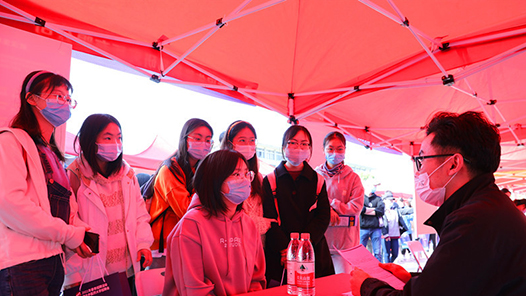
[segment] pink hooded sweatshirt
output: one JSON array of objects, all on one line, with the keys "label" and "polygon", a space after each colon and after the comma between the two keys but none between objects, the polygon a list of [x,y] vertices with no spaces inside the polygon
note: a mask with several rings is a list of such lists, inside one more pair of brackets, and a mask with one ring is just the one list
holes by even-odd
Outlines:
[{"label": "pink hooded sweatshirt", "polygon": [[236,212],[232,219],[221,214],[207,218],[207,212],[200,207],[200,201],[196,193],[194,194],[188,211],[179,222],[167,238],[167,256],[165,280],[162,296],[185,295],[235,295],[263,289],[266,285],[265,274],[265,260],[260,236],[252,219],[242,211]]}]

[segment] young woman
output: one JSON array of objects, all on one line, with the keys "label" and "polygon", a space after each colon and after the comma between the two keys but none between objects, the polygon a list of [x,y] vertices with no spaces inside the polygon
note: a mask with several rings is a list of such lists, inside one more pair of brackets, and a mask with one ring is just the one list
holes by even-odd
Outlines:
[{"label": "young woman", "polygon": [[167,160],[161,164],[155,179],[154,188],[154,194],[151,201],[150,211],[151,221],[150,221],[155,241],[151,248],[153,251],[154,261],[151,268],[156,268],[165,267],[165,262],[166,258],[164,253],[166,245],[166,239],[179,220],[183,217],[187,210],[194,192],[192,181],[198,163],[202,159],[210,152],[212,144],[213,129],[207,122],[201,119],[194,118],[187,121],[184,125],[180,134],[178,150]]},{"label": "young woman", "polygon": [[364,190],[359,176],[348,166],[344,164],[346,148],[346,141],[344,135],[338,132],[330,132],[324,139],[323,144],[326,161],[314,169],[324,177],[327,187],[328,196],[331,207],[331,222],[325,234],[330,250],[336,273],[350,273],[351,269],[351,265],[341,257],[336,250],[348,249],[357,245],[360,243],[359,222],[359,216],[364,203]]},{"label": "young woman", "polygon": [[69,181],[63,166],[64,157],[57,147],[54,136],[55,128],[66,122],[71,117],[71,111],[77,104],[71,97],[72,87],[69,81],[62,76],[46,71],[36,71],[29,74],[24,80],[20,94],[20,109],[12,121],[10,127],[0,129],[0,235],[0,295],[59,295],[64,279],[63,256],[63,246],[73,250],[81,257],[89,257],[93,255],[83,241],[87,225],[78,220],[75,201],[71,196]]},{"label": "young woman", "polygon": [[219,150],[207,156],[198,167],[193,182],[196,193],[193,197],[188,212],[179,222],[168,238],[167,263],[163,296],[180,295],[235,295],[263,289],[265,285],[265,261],[260,236],[252,219],[242,211],[242,204],[250,195],[250,183],[254,177],[254,173],[248,170],[247,162],[240,153],[229,150]]},{"label": "young woman", "polygon": [[150,247],[153,242],[153,236],[149,223],[150,217],[147,212],[134,171],[123,159],[123,150],[121,126],[117,119],[107,114],[94,114],[87,117],[80,129],[75,140],[80,146],[79,157],[67,168],[72,187],[76,195],[80,218],[91,227],[90,231],[100,235],[100,251],[98,255],[101,260],[83,260],[76,256],[71,257],[67,262],[67,284],[83,281],[90,281],[101,277],[101,270],[106,269],[109,274],[120,272],[126,272],[132,291],[135,291],[134,275],[141,270],[139,264],[141,257],[145,258],[144,267],[151,264],[152,258]]},{"label": "young woman", "polygon": [[221,145],[221,149],[234,150],[241,153],[248,162],[249,170],[255,173],[255,177],[251,184],[251,189],[250,196],[243,204],[243,208],[248,215],[252,218],[255,223],[259,233],[261,233],[263,245],[264,243],[264,235],[270,227],[271,220],[263,217],[262,194],[262,176],[259,172],[259,165],[256,150],[256,146],[257,136],[254,128],[249,122],[239,120],[230,124],[223,138]]},{"label": "young woman", "polygon": [[[312,153],[312,139],[308,130],[304,126],[295,125],[288,128],[283,137],[282,146],[282,152],[285,159],[273,172],[274,176],[267,175],[263,180],[264,200],[263,208],[264,217],[278,221],[271,223],[271,227],[267,233],[265,251],[267,266],[267,280],[270,286],[281,282],[283,275],[283,266],[286,261],[286,252],[291,232],[310,233],[310,237],[315,250],[315,276],[319,277],[334,274],[334,269],[326,239],[324,235],[329,224],[330,218],[330,208],[324,182],[322,187],[318,189],[318,178],[323,178],[314,171],[307,162]],[[269,179],[274,181],[275,186],[270,183]]]}]

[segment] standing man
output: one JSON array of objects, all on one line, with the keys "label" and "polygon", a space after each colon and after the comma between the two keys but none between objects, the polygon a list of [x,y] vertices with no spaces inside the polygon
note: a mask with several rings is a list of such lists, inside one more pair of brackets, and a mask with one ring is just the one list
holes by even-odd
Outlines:
[{"label": "standing man", "polygon": [[396,265],[382,266],[406,282],[403,290],[396,290],[384,282],[371,277],[361,270],[356,269],[352,272],[351,287],[354,295],[507,295],[526,295],[526,236],[518,234],[526,232],[526,218],[521,212],[516,210],[512,201],[496,186],[493,174],[499,167],[501,151],[499,130],[481,114],[476,112],[467,112],[462,114],[446,113],[437,113],[427,126],[426,137],[422,143],[419,155],[414,158],[417,171],[415,178],[416,192],[422,200],[440,208],[424,223],[435,228],[440,237],[440,242],[428,261],[420,276],[410,278],[404,269]]},{"label": "standing man", "polygon": [[366,248],[368,241],[370,238],[374,255],[380,262],[382,261],[381,250],[381,240],[383,223],[384,209],[384,203],[381,197],[380,197],[375,194],[377,185],[374,186],[369,196],[365,196],[364,201],[364,206],[360,215],[360,243]]}]

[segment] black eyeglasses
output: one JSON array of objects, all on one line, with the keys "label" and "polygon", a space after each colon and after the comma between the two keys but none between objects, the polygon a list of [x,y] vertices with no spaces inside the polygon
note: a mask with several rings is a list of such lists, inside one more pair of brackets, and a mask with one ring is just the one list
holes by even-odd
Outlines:
[{"label": "black eyeglasses", "polygon": [[449,157],[455,155],[453,154],[438,154],[440,155],[435,155],[417,156],[413,156],[413,160],[415,163],[415,165],[418,172],[421,169],[422,165],[422,160],[424,159],[442,157]]}]

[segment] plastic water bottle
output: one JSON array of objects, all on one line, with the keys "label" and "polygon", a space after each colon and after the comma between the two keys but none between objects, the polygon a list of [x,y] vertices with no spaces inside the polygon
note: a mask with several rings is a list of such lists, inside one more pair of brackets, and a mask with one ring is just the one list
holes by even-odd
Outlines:
[{"label": "plastic water bottle", "polygon": [[297,288],[298,296],[315,296],[315,255],[313,247],[311,242],[309,233],[302,233],[301,236],[300,246],[298,252],[296,271],[296,275],[295,280]]},{"label": "plastic water bottle", "polygon": [[293,231],[290,235],[290,240],[287,251],[287,267],[286,265],[287,273],[287,293],[291,295],[297,295],[297,290],[295,282],[295,278],[297,258],[300,241],[299,240],[299,233]]}]

